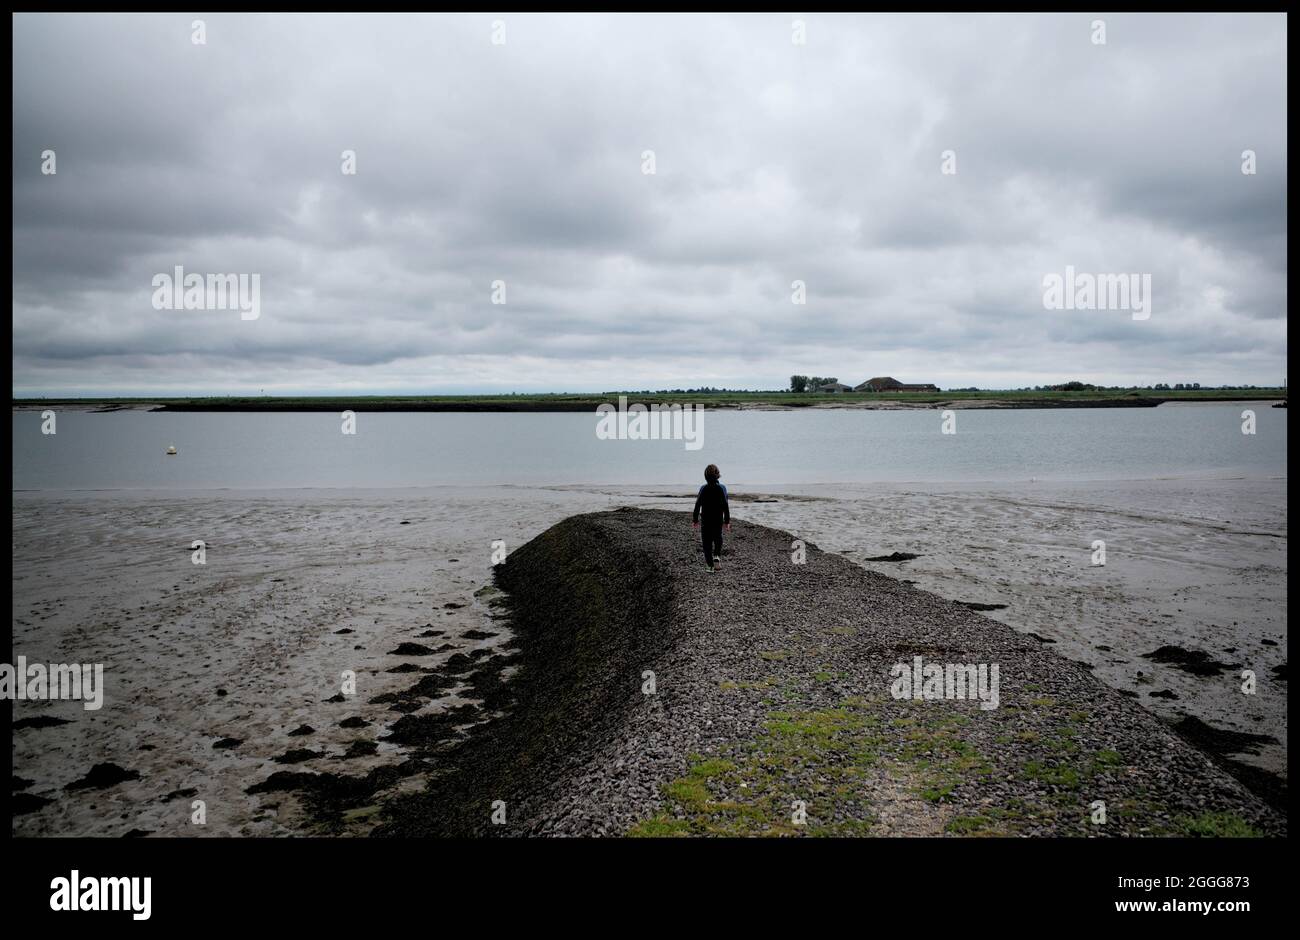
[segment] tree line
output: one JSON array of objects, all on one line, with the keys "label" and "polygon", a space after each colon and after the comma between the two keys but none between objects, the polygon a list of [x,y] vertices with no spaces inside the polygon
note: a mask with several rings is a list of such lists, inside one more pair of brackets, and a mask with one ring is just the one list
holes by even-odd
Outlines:
[{"label": "tree line", "polygon": [[804,392],[810,390],[815,390],[826,384],[838,383],[838,378],[834,377],[824,377],[801,375],[792,375],[790,381],[790,390],[794,392]]}]

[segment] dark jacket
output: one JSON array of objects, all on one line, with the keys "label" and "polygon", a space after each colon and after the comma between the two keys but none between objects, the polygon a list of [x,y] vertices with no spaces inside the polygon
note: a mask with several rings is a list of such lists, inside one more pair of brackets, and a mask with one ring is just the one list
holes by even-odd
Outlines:
[{"label": "dark jacket", "polygon": [[699,490],[692,515],[693,523],[699,521],[702,513],[705,525],[716,526],[730,522],[729,506],[726,487],[717,481],[705,483]]}]

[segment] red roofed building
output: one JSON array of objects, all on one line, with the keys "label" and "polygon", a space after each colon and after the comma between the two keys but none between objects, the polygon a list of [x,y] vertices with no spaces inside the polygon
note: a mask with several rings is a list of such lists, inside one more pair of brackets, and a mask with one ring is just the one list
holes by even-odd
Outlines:
[{"label": "red roofed building", "polygon": [[884,376],[870,379],[855,387],[853,391],[866,392],[938,392],[938,387],[932,384],[904,384],[891,377]]}]

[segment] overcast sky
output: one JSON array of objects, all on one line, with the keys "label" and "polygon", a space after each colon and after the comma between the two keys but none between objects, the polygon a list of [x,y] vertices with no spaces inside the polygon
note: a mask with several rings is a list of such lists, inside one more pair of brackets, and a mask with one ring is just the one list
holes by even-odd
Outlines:
[{"label": "overcast sky", "polygon": [[[13,386],[15,395],[603,390],[698,386],[783,388],[792,372],[832,376],[853,384],[875,375],[952,386],[1013,387],[1079,379],[1111,384],[1175,382],[1279,384],[1286,371],[1286,18],[1278,16],[1105,17],[1105,45],[1095,44],[1094,17],[806,17],[806,44],[793,43],[792,17],[205,16],[206,44],[192,42],[194,16],[16,16],[13,55]],[[1121,311],[1044,309],[1043,278],[1070,265],[1080,272],[1151,274],[1150,319]],[[260,274],[260,312],[154,309],[153,277],[181,265],[187,273]],[[1243,150],[1255,151],[1257,173],[1242,174]],[[342,151],[356,152],[356,174],[342,173]],[[806,304],[792,303],[793,281],[806,284]],[[43,151],[55,151],[55,174],[42,173]],[[506,304],[492,303],[495,280],[504,281]],[[955,151],[955,174],[942,173],[946,150]]]}]

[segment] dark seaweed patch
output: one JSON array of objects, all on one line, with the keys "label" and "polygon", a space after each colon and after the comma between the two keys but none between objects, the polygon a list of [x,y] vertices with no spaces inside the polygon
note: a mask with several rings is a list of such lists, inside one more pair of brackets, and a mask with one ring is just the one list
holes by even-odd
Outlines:
[{"label": "dark seaweed patch", "polygon": [[140,779],[140,775],[137,771],[127,770],[110,762],[95,764],[84,777],[65,786],[66,790],[95,789],[103,789],[130,780]]},{"label": "dark seaweed patch", "polygon": [[1229,664],[1214,660],[1206,652],[1199,650],[1188,650],[1176,645],[1166,645],[1146,654],[1142,654],[1142,657],[1156,662],[1169,665],[1191,674],[1203,677],[1216,676],[1227,670],[1239,668],[1239,664]]}]

